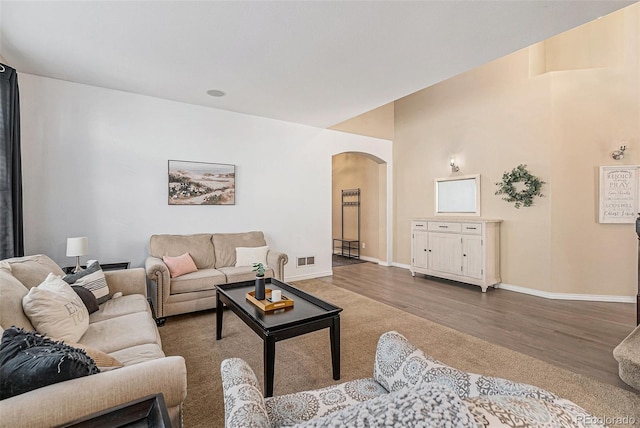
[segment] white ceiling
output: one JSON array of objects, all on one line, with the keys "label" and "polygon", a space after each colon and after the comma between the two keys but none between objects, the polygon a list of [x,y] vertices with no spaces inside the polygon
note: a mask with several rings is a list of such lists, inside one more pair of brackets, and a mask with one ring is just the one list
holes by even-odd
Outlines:
[{"label": "white ceiling", "polygon": [[[207,1],[2,1],[0,5],[0,53],[8,63],[21,72],[320,127],[328,127],[635,2],[630,0],[436,1],[352,1],[233,1],[229,2]],[[228,94],[222,99],[205,95],[208,89],[220,89]]]}]

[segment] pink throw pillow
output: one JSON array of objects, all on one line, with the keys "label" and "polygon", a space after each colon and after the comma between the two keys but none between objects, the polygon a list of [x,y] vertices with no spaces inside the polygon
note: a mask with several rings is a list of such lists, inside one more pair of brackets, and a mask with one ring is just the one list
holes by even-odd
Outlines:
[{"label": "pink throw pillow", "polygon": [[197,271],[197,268],[194,262],[189,253],[184,253],[183,255],[175,257],[163,256],[163,261],[167,266],[169,270],[171,278],[175,278],[182,275],[193,272]]}]

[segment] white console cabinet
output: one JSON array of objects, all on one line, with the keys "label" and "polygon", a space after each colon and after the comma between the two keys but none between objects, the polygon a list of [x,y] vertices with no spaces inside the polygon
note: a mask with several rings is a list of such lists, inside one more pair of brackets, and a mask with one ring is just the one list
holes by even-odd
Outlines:
[{"label": "white console cabinet", "polygon": [[480,286],[483,292],[490,286],[500,282],[500,220],[434,219],[417,219],[412,221],[412,231],[411,272],[413,276],[417,273],[448,279]]}]

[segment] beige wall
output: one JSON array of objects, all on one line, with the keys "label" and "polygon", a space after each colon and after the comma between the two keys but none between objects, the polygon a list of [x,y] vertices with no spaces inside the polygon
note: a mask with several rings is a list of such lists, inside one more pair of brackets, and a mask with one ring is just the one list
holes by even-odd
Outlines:
[{"label": "beige wall", "polygon": [[330,129],[364,135],[389,140],[393,140],[394,136],[394,102],[390,103],[331,127]]},{"label": "beige wall", "polygon": [[[386,165],[378,163],[363,154],[353,153],[342,153],[333,157],[332,212],[332,225],[333,237],[341,237],[341,189],[361,188],[360,227],[360,241],[365,244],[366,248],[360,248],[361,255],[372,258],[385,260],[386,243],[383,232],[381,240],[381,229],[386,232],[386,218],[385,211],[381,212],[380,206],[384,207],[386,200]],[[355,207],[345,207],[345,238],[357,239],[357,212]]]},{"label": "beige wall", "polygon": [[[413,217],[433,216],[433,179],[452,175],[447,160],[453,154],[460,165],[460,174],[481,174],[481,217],[502,219],[502,279],[504,283],[559,293],[576,293],[631,296],[636,290],[636,242],[633,224],[615,225],[598,223],[598,165],[640,164],[640,69],[638,65],[640,30],[640,5],[636,5],[535,46],[518,52],[397,101],[395,107],[394,159],[395,224],[394,261],[409,265],[410,256],[409,221]],[[524,162],[533,174],[548,182],[543,187],[544,198],[537,198],[532,207],[517,209],[494,194],[502,173]],[[629,147],[623,162],[610,159],[610,152],[623,144]],[[607,56],[601,45],[603,39],[608,41],[614,54]],[[588,43],[599,42],[590,59]],[[581,68],[590,63],[594,68]]]}]

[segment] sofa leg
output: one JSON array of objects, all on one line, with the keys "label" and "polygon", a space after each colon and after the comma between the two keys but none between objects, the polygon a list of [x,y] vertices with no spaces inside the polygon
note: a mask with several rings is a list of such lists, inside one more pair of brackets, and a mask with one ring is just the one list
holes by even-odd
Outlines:
[{"label": "sofa leg", "polygon": [[160,327],[164,326],[166,321],[166,317],[162,317],[160,318],[156,318],[155,321],[157,326]]}]

